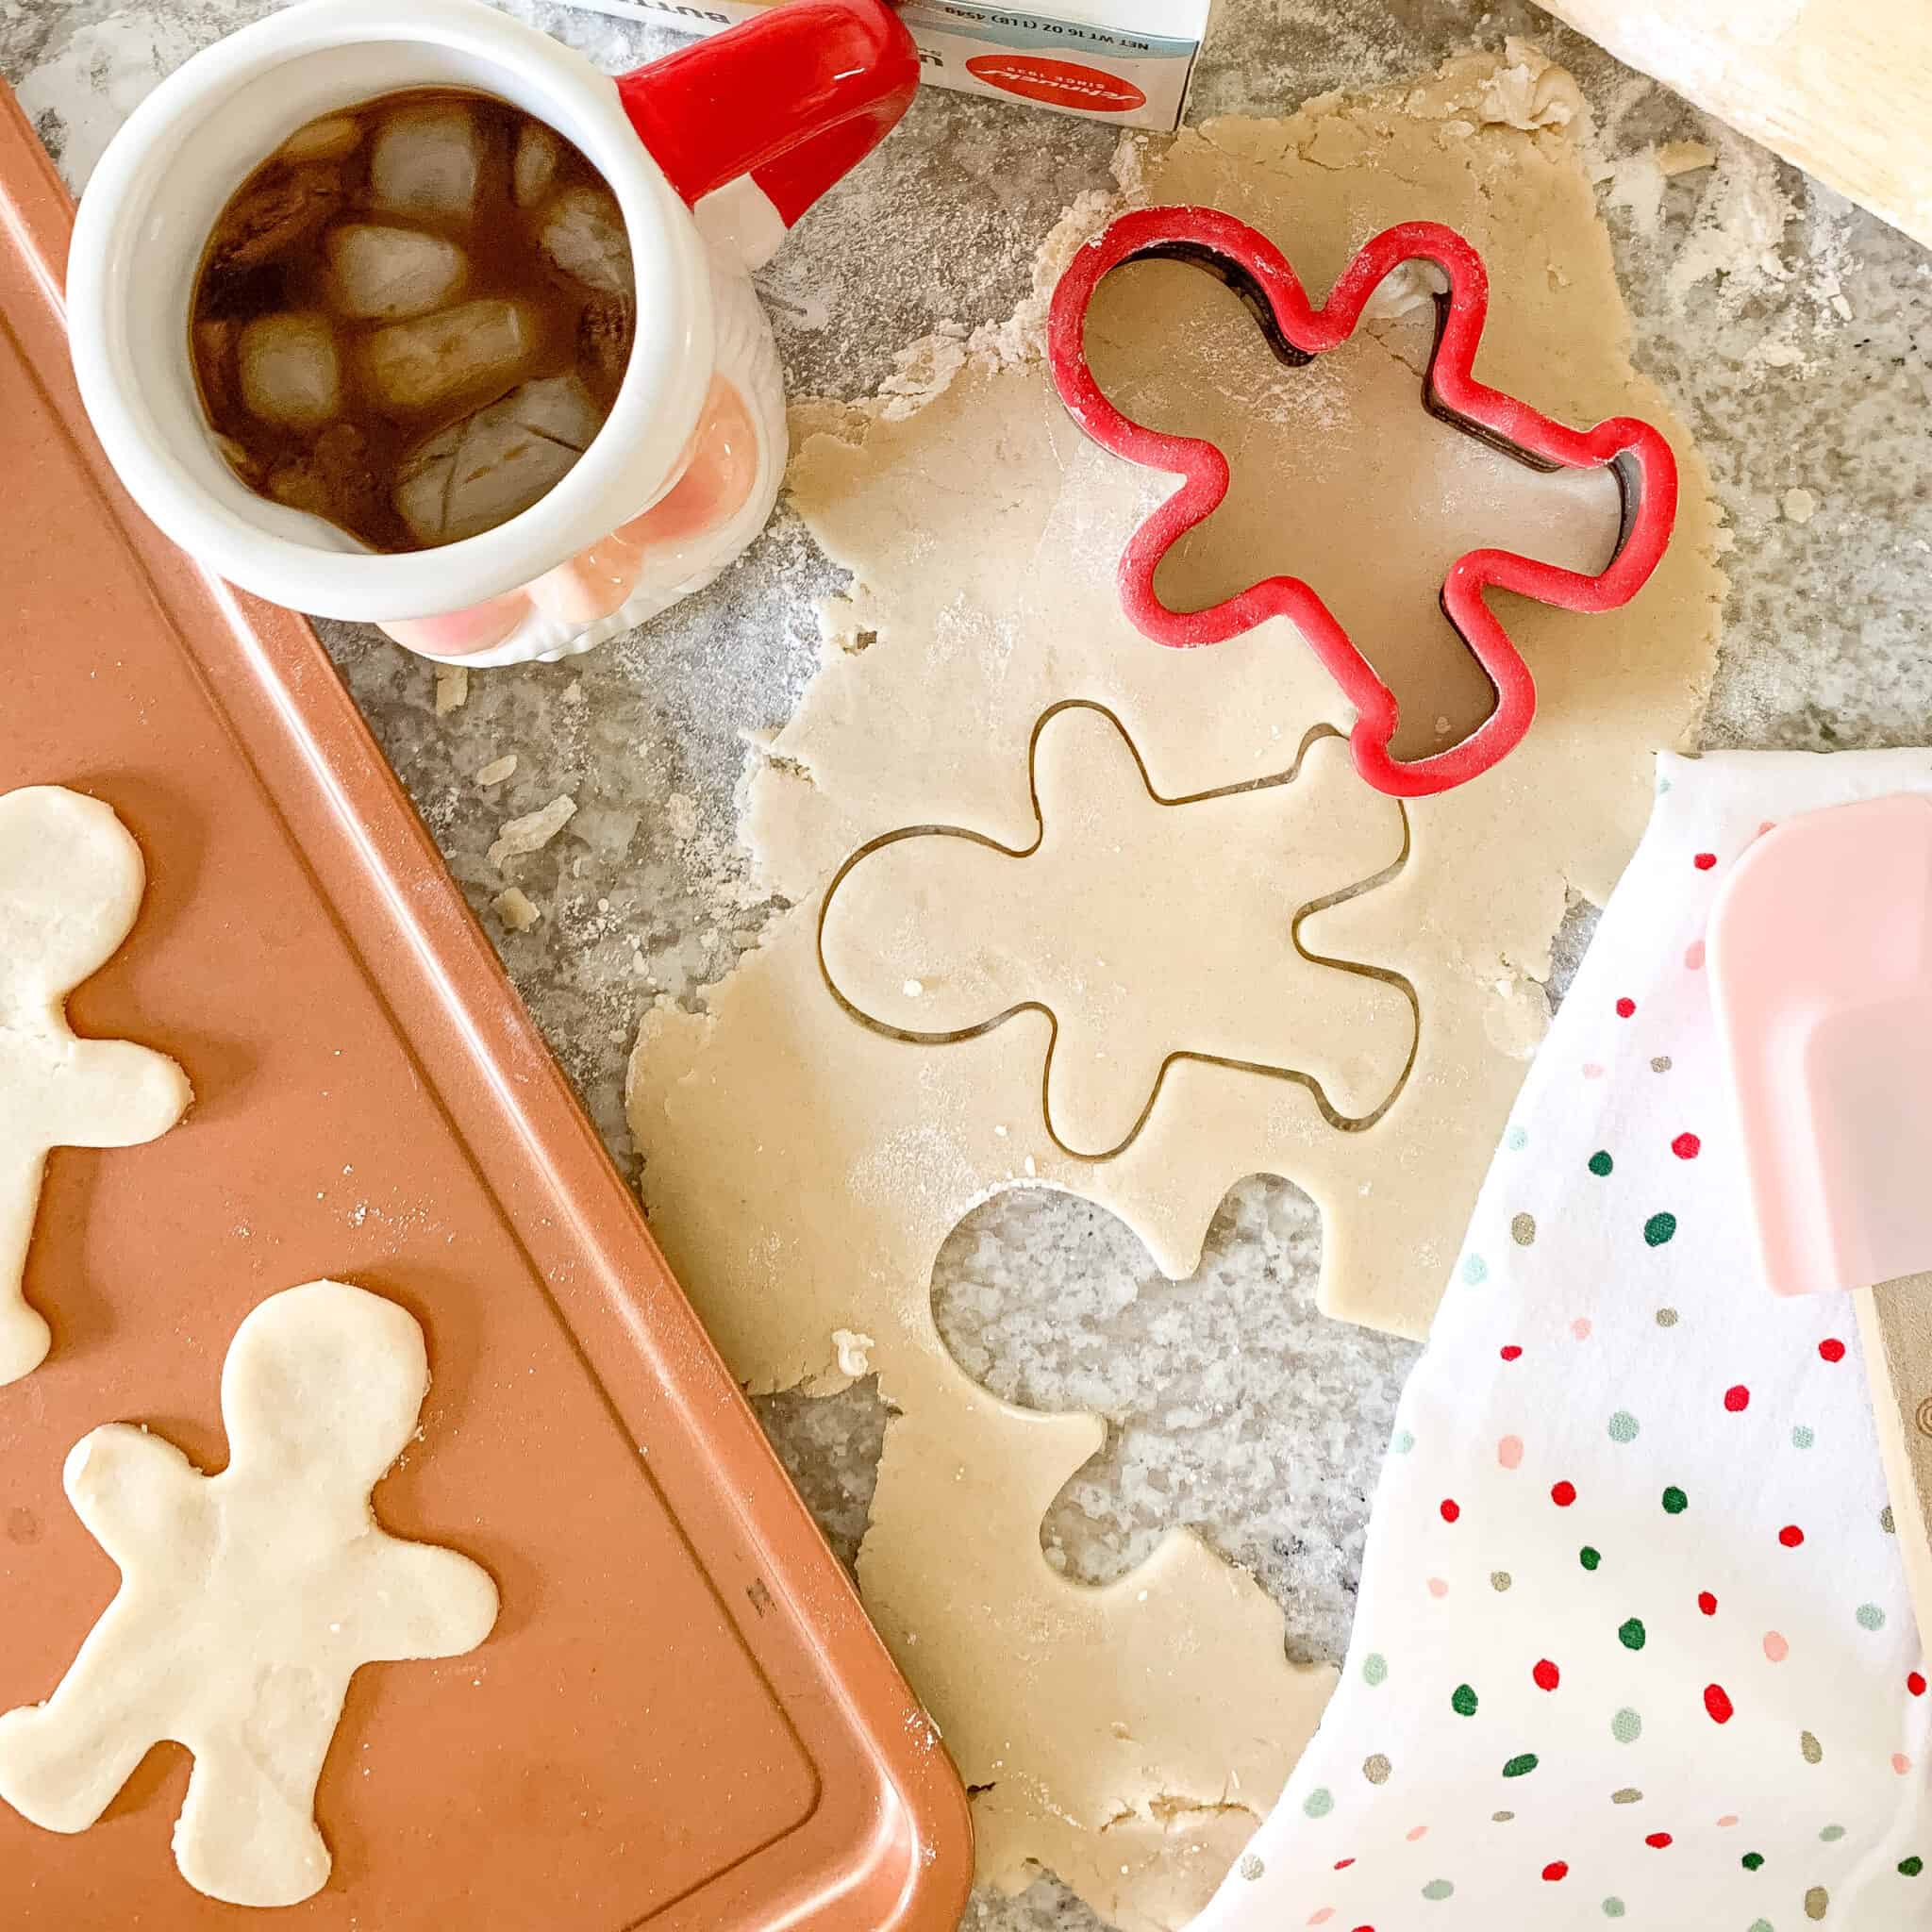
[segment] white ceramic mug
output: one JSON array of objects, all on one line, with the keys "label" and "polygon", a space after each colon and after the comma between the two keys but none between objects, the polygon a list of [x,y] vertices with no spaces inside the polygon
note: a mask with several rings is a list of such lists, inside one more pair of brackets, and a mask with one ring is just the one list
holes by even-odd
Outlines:
[{"label": "white ceramic mug", "polygon": [[[455,663],[499,663],[581,651],[707,583],[758,534],[774,502],[786,455],[782,385],[767,322],[749,279],[806,206],[879,142],[902,114],[918,80],[917,50],[884,0],[802,0],[614,80],[559,43],[475,0],[308,0],[207,48],[172,75],[134,112],[96,167],[77,216],[66,281],[72,355],[84,402],[110,461],[134,498],[171,538],[223,576],[262,597],[312,614],[376,623],[412,648]],[[325,521],[258,496],[228,467],[200,402],[188,345],[192,288],[208,237],[234,190],[291,133],[314,118],[401,89],[460,86],[506,99],[570,139],[605,178],[622,209],[635,264],[639,322],[627,369],[604,426],[571,470],[535,505],[495,528],[432,550],[376,555]]]}]

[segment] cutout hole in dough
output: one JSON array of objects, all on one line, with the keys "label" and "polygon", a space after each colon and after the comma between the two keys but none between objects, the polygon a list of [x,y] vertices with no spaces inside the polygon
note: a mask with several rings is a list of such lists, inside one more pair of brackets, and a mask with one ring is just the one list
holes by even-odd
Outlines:
[{"label": "cutout hole in dough", "polygon": [[[965,1216],[941,1247],[932,1275],[932,1309],[938,1332],[958,1368],[997,1398],[1038,1412],[1097,1411],[1108,1421],[1106,1444],[1067,1479],[1041,1519],[1039,1541],[1049,1565],[1071,1583],[1106,1587],[1141,1567],[1174,1528],[1196,1528],[1292,1606],[1289,1647],[1296,1661],[1333,1660],[1344,1645],[1354,1605],[1334,1550],[1367,1520],[1367,1498],[1350,1491],[1349,1471],[1371,1465],[1392,1426],[1395,1402],[1417,1345],[1326,1320],[1315,1305],[1320,1213],[1290,1182],[1256,1174],[1231,1188],[1215,1216],[1196,1272],[1181,1281],[1166,1277],[1130,1227],[1104,1207],[1043,1188],[1007,1189]],[[1312,1391],[1348,1388],[1351,1400],[1337,1411],[1312,1394],[1306,1407],[1275,1406],[1263,1428],[1244,1391],[1291,1382]],[[1298,1537],[1311,1511],[1330,1519],[1333,1541]],[[1224,1524],[1249,1524],[1251,1541],[1229,1541]]]}]

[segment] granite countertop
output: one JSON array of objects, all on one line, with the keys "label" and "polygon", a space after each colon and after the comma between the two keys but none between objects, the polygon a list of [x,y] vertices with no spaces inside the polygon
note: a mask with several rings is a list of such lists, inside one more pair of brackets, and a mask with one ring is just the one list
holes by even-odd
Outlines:
[{"label": "granite countertop", "polygon": [[[1577,73],[1596,115],[1607,209],[1637,328],[1637,358],[1670,389],[1710,460],[1734,539],[1724,659],[1704,743],[1815,748],[1926,742],[1932,672],[1918,599],[1932,587],[1932,471],[1924,432],[1932,395],[1932,257],[1621,67],[1522,0],[1222,0],[1190,113],[1282,112],[1313,92],[1403,76],[1466,46],[1526,33]],[[651,628],[570,663],[475,674],[463,707],[438,717],[429,666],[355,626],[324,625],[329,648],[622,1166],[635,1167],[620,1103],[625,1063],[642,1008],[719,977],[770,908],[742,904],[733,810],[748,735],[782,722],[815,664],[812,599],[836,582],[797,521],[783,511],[740,566]],[[942,1252],[933,1290],[939,1324],[962,1364],[1000,1394],[1034,1407],[1100,1410],[1113,1423],[1106,1449],[1058,1498],[1043,1534],[1067,1574],[1104,1581],[1140,1559],[1170,1524],[1191,1524],[1281,1599],[1297,1656],[1340,1658],[1347,1638],[1370,1494],[1410,1345],[1319,1320],[1311,1304],[1320,1228],[1295,1189],[1257,1177],[1228,1196],[1196,1278],[1170,1284],[1112,1217],[1064,1197],[1009,1192],[971,1216]],[[861,395],[891,372],[892,351],[943,323],[1002,316],[1025,292],[1033,247],[1076,192],[1108,185],[1113,131],[1066,118],[927,90],[889,146],[813,210],[762,280],[793,391]],[[269,8],[264,0],[0,0],[0,65],[76,191],[126,110],[181,58]],[[842,1557],[851,1560],[863,1527],[885,1415],[869,1381],[832,1400],[762,1399],[760,1417]],[[502,883],[484,857],[503,820],[568,791],[579,814],[520,879],[550,914],[529,933],[507,935],[487,908]],[[510,6],[614,71],[677,44],[673,34],[534,0]],[[1079,1903],[1046,1879],[1019,1899],[978,1898],[967,1922],[981,1932],[1097,1925]],[[1657,191],[1631,158],[1680,135],[1718,146],[1718,169]],[[510,751],[519,766],[508,784],[480,790],[475,773]],[[1591,921],[1579,909],[1564,933],[1573,961]]]}]

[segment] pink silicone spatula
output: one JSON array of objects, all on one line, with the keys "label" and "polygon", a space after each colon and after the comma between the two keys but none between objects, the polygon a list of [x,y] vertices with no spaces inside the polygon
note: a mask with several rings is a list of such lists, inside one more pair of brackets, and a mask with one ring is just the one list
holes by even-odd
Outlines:
[{"label": "pink silicone spatula", "polygon": [[1707,935],[1707,965],[1727,1064],[1764,1274],[1774,1292],[1851,1291],[1856,1303],[1894,1519],[1922,1636],[1932,1643],[1932,798],[1901,794],[1804,813],[1767,831],[1738,862],[1717,899]]}]

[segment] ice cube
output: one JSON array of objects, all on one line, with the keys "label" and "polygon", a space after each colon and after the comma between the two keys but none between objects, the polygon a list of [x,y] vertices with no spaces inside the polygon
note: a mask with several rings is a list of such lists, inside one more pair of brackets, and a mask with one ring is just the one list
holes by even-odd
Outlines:
[{"label": "ice cube", "polygon": [[215,446],[232,471],[252,488],[259,489],[264,471],[261,462],[242,445],[232,438],[217,433],[212,438]]},{"label": "ice cube", "polygon": [[341,388],[340,364],[333,332],[324,317],[307,313],[281,313],[256,318],[242,328],[236,350],[242,399],[250,412],[264,421],[292,427],[313,427],[329,420],[338,410]]},{"label": "ice cube", "polygon": [[363,432],[353,425],[339,422],[321,432],[306,458],[279,464],[268,477],[268,491],[275,500],[330,521],[354,534],[366,535],[380,529],[385,520],[380,490]]},{"label": "ice cube", "polygon": [[532,207],[549,191],[561,158],[560,145],[555,134],[541,124],[531,121],[523,126],[515,152],[512,175],[514,200],[521,207]]},{"label": "ice cube", "polygon": [[471,213],[476,199],[482,166],[482,143],[474,114],[461,103],[445,102],[394,112],[377,131],[370,154],[370,192],[375,206],[390,212],[431,216],[454,216]]},{"label": "ice cube", "polygon": [[225,210],[210,246],[208,268],[213,275],[256,268],[281,256],[319,227],[339,208],[343,192],[340,170],[332,166],[304,165],[280,171]]},{"label": "ice cube", "polygon": [[468,273],[464,255],[452,242],[419,230],[365,224],[342,224],[330,230],[327,241],[336,306],[341,313],[354,319],[393,321],[420,315],[451,300]]},{"label": "ice cube", "polygon": [[634,269],[626,232],[616,200],[607,190],[580,186],[561,192],[544,214],[540,239],[545,251],[559,269],[575,279],[600,291],[626,295],[634,294]]},{"label": "ice cube", "polygon": [[405,458],[398,475],[393,503],[420,542],[428,545],[452,541],[493,528],[535,504],[570,470],[600,428],[603,416],[580,381],[571,375],[530,382],[423,442]]},{"label": "ice cube", "polygon": [[636,325],[636,305],[632,296],[600,292],[591,297],[580,313],[576,340],[578,368],[594,393],[608,400],[614,400],[629,360]]},{"label": "ice cube", "polygon": [[293,161],[342,159],[360,143],[361,128],[357,121],[347,116],[332,116],[308,123],[290,137],[278,152],[282,158]]},{"label": "ice cube", "polygon": [[389,407],[416,409],[437,406],[470,390],[513,381],[532,351],[540,332],[521,304],[503,299],[479,299],[409,321],[392,324],[375,331],[363,345],[363,370],[374,395]]}]

